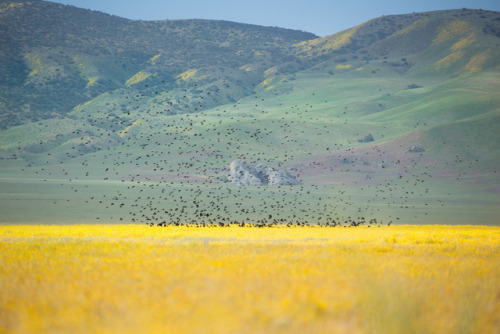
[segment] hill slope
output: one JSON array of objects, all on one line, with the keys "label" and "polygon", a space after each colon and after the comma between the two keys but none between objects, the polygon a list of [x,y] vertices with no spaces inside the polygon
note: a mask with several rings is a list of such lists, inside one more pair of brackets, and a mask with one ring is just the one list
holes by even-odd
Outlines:
[{"label": "hill slope", "polygon": [[[455,10],[382,17],[322,39],[307,33],[226,22],[200,20],[139,22],[35,0],[18,5],[3,1],[0,6],[2,38],[2,80],[0,150],[3,221],[67,221],[117,220],[149,222],[308,221],[321,223],[367,217],[411,223],[496,223],[500,187],[497,169],[500,162],[499,138],[500,13],[474,10]],[[227,184],[228,164],[236,159],[286,168],[303,182],[303,186],[234,188]]]},{"label": "hill slope", "polygon": [[[141,83],[140,92],[150,94],[157,90],[186,88],[186,82],[196,80],[203,84],[211,84],[222,89],[223,80],[239,85],[237,89],[223,90],[220,95],[221,101],[234,100],[244,96],[248,86],[261,82],[260,73],[277,62],[295,57],[286,50],[288,45],[315,37],[313,34],[297,31],[220,21],[192,20],[159,21],[153,22],[133,21],[77,8],[40,1],[13,2],[3,0],[0,4],[0,48],[0,84],[2,88],[2,127],[66,114],[79,104],[86,102],[104,93],[123,89],[129,94]],[[11,111],[6,115],[5,109]],[[142,84],[148,84],[148,89]]]}]

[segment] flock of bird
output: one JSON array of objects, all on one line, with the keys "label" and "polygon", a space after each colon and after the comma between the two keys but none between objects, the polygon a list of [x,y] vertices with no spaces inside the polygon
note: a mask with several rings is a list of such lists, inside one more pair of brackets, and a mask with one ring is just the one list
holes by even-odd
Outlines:
[{"label": "flock of bird", "polygon": [[[271,227],[278,225],[335,227],[379,226],[399,220],[392,208],[414,209],[413,201],[418,197],[423,201],[430,190],[422,184],[429,178],[432,167],[422,154],[407,154],[408,158],[402,162],[392,148],[388,152],[383,144],[368,144],[352,148],[364,134],[349,128],[348,106],[328,119],[316,116],[312,103],[270,106],[257,92],[253,97],[205,111],[201,101],[211,99],[210,106],[217,104],[231,86],[225,82],[219,87],[206,91],[197,85],[180,91],[167,92],[158,87],[144,87],[150,95],[139,92],[124,97],[130,103],[120,106],[113,104],[107,111],[82,108],[77,118],[71,120],[70,131],[48,137],[29,148],[19,147],[19,157],[29,150],[38,160],[29,163],[26,168],[38,168],[37,173],[49,178],[63,178],[68,181],[60,184],[75,192],[82,191],[89,185],[84,181],[101,181],[109,185],[108,195],[95,193],[84,201],[102,207],[119,216],[95,217],[101,221],[110,219],[145,224],[152,226]],[[262,187],[233,187],[227,182],[228,166],[233,159],[243,159],[250,163],[262,162],[287,168],[307,185],[300,186]],[[388,223],[376,218],[364,219],[365,215],[388,217]],[[276,108],[287,110],[278,117],[272,117]],[[383,215],[383,205],[392,210],[390,215]],[[337,143],[335,139],[351,136],[347,141]],[[178,114],[180,109],[188,109],[189,113]],[[400,145],[399,151],[404,152],[406,146]],[[338,129],[350,129],[340,134]],[[381,124],[381,132],[388,130]]]},{"label": "flock of bird", "polygon": [[[154,223],[145,223],[151,227],[158,226],[163,227],[174,226],[197,227],[195,228],[206,227],[210,228],[217,227],[238,227],[269,228],[281,226],[292,227],[350,227],[365,226],[370,227],[375,226],[380,227],[385,224],[374,218],[367,222],[365,217],[358,217],[357,221],[348,217],[348,219],[342,222],[333,220],[330,222],[312,224],[306,221],[291,223],[284,219],[275,219],[271,221],[264,219],[258,221],[254,223],[232,221],[227,223],[221,222],[217,224],[212,223],[186,224],[176,223],[170,224],[165,221],[156,224]],[[388,221],[387,226],[391,225],[393,221]]]}]

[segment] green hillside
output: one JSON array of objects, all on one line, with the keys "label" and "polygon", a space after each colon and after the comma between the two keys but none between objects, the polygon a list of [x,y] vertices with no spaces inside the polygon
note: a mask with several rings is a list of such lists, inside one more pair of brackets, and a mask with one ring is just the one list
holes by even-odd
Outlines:
[{"label": "green hillside", "polygon": [[[132,21],[100,13],[43,1],[0,1],[0,48],[0,87],[9,87],[1,91],[0,102],[4,106],[2,114],[2,128],[39,119],[45,119],[65,115],[75,107],[106,93],[131,94],[138,90],[151,98],[158,91],[174,90],[171,99],[179,99],[194,90],[193,82],[219,90],[216,96],[222,101],[231,101],[243,97],[251,86],[261,81],[263,71],[279,61],[293,60],[294,56],[285,49],[291,44],[316,37],[312,34],[279,28],[268,28],[252,25],[229,22],[200,20]],[[122,110],[126,101],[121,101],[118,109],[108,108],[109,112]],[[170,112],[185,112],[184,108],[175,106]],[[228,90],[224,82],[233,83],[233,88]],[[184,101],[190,107],[195,107],[194,102]],[[213,105],[210,100],[204,104]]]},{"label": "green hillside", "polygon": [[[0,206],[2,222],[102,222],[207,223],[251,221],[320,223],[368,219],[408,223],[438,223],[497,224],[500,181],[497,172],[500,161],[500,94],[500,13],[466,9],[380,17],[353,28],[322,38],[304,32],[218,21],[191,20],[146,22],[129,20],[42,1],[16,2],[0,1],[0,120]],[[302,182],[302,186],[278,187],[238,187],[228,184],[229,165],[235,158],[287,169]]]}]

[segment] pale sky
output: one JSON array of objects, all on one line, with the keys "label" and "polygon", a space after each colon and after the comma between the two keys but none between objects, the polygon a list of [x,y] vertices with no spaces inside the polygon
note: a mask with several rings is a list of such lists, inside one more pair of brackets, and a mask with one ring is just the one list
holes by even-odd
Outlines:
[{"label": "pale sky", "polygon": [[182,19],[206,19],[223,20],[267,26],[275,26],[312,32],[320,36],[326,36],[353,27],[366,21],[383,15],[402,14],[448,9],[468,8],[500,11],[500,0],[418,0],[414,1],[400,0],[254,0],[241,1],[237,0],[55,0],[54,2],[72,5],[82,8],[96,10],[126,18],[147,20]]}]

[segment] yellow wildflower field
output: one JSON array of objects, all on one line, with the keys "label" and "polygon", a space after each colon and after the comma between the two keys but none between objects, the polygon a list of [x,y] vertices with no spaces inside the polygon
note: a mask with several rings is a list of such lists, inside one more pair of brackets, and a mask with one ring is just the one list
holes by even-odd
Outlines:
[{"label": "yellow wildflower field", "polygon": [[224,227],[208,228],[125,225],[86,225],[44,226],[25,225],[21,226],[0,226],[0,333],[496,333],[500,332],[500,227],[446,226],[318,227],[280,227],[266,228]]}]

